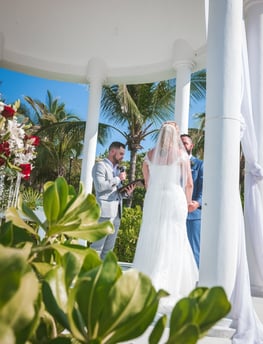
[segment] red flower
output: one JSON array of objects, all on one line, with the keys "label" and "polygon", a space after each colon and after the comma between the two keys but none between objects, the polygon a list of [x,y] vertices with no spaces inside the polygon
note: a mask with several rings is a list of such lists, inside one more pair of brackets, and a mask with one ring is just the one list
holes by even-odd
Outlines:
[{"label": "red flower", "polygon": [[9,142],[5,141],[2,143],[0,143],[0,154],[4,154],[7,158],[10,154],[10,149]]},{"label": "red flower", "polygon": [[28,164],[20,164],[19,167],[21,168],[21,172],[23,175],[23,179],[28,180],[30,178],[31,170],[31,164],[27,163]]},{"label": "red flower", "polygon": [[40,138],[37,136],[29,135],[25,135],[25,140],[30,140],[31,144],[34,146],[38,146],[40,143]]},{"label": "red flower", "polygon": [[10,106],[6,105],[4,105],[4,109],[1,114],[3,117],[8,118],[12,118],[14,115],[16,111]]}]

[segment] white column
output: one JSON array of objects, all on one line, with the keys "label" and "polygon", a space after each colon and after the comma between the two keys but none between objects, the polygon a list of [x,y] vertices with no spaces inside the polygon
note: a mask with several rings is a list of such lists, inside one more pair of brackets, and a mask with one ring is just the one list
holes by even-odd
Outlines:
[{"label": "white column", "polygon": [[4,45],[4,36],[2,32],[0,32],[0,61],[3,60]]},{"label": "white column", "polygon": [[173,52],[173,61],[174,59],[173,67],[176,71],[176,86],[175,109],[175,120],[179,126],[181,133],[188,133],[189,116],[190,98],[190,91],[191,75],[192,69],[194,65],[193,58],[193,51],[186,41],[182,40],[178,40],[174,43]]},{"label": "white column", "polygon": [[238,231],[240,219],[239,184],[239,157],[240,135],[241,55],[241,34],[242,0],[210,0],[209,11],[207,53],[207,98],[206,121],[204,167],[204,181],[202,211],[200,270],[200,285],[210,286],[223,285],[229,297],[233,289],[236,276]]},{"label": "white column", "polygon": [[88,109],[84,141],[82,166],[81,175],[81,180],[84,185],[86,193],[91,193],[92,189],[92,168],[95,162],[99,120],[100,110],[101,95],[102,91],[102,86],[106,76],[106,69],[104,64],[102,60],[97,59],[93,59],[89,61],[87,73],[87,78],[90,85],[89,90],[89,94]]}]

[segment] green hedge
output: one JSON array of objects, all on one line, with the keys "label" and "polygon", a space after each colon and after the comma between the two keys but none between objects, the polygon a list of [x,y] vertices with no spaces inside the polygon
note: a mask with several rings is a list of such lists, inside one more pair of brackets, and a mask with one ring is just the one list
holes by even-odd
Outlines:
[{"label": "green hedge", "polygon": [[126,262],[132,262],[134,257],[135,250],[140,228],[142,217],[142,211],[141,207],[137,205],[135,208],[124,208],[122,216],[120,228],[118,233],[118,237],[117,237],[115,246],[114,251],[117,256],[119,261]]}]

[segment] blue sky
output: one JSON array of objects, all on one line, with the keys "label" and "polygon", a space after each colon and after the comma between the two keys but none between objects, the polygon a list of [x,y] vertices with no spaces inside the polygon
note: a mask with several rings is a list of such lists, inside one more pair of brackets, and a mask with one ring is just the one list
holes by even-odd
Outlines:
[{"label": "blue sky", "polygon": [[[88,101],[88,86],[84,84],[80,84],[67,82],[62,82],[54,80],[50,80],[27,75],[2,68],[0,68],[0,91],[1,97],[8,104],[12,103],[18,99],[22,102],[26,103],[24,100],[24,96],[29,96],[34,99],[38,99],[42,102],[46,102],[47,90],[49,90],[53,97],[57,98],[62,102],[66,104],[66,109],[68,112],[76,114],[80,118],[85,120],[87,115]],[[205,102],[202,101],[196,104],[191,104],[189,120],[190,127],[195,127],[199,124],[195,122],[191,115],[205,111]],[[149,149],[152,145],[152,141],[148,141],[143,143],[145,150]],[[98,144],[97,154],[103,153],[108,147],[102,147]],[[123,136],[118,137],[114,135],[109,141],[118,140],[123,141]],[[129,159],[128,155],[125,159]],[[106,145],[108,146],[110,142]]]}]

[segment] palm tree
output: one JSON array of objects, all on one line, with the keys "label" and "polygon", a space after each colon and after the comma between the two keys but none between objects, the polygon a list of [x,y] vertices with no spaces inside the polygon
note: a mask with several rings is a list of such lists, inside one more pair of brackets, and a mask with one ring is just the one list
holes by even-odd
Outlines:
[{"label": "palm tree", "polygon": [[[142,148],[142,141],[149,135],[153,134],[156,130],[157,126],[167,119],[172,119],[172,102],[174,98],[174,88],[166,81],[158,83],[154,83],[135,85],[123,85],[105,86],[103,90],[102,101],[102,109],[105,119],[114,124],[109,126],[120,133],[125,138],[128,149],[131,153],[130,158],[130,171],[129,180],[134,179],[136,167],[136,158],[138,150]],[[123,128],[118,130],[118,127]]]},{"label": "palm tree", "polygon": [[[156,83],[152,83],[135,85],[123,85],[105,86],[103,90],[102,103],[102,109],[105,119],[113,124],[108,126],[119,132],[124,138],[130,154],[130,169],[129,180],[135,179],[136,165],[136,159],[138,151],[143,148],[142,144],[147,136],[156,134],[160,125],[164,121],[173,119],[174,108],[175,88],[176,87],[175,80],[169,80]],[[191,86],[191,96],[194,101],[199,100],[205,96],[206,79],[206,75],[205,71],[201,71],[192,75]]]},{"label": "palm tree", "polygon": [[[41,144],[38,150],[38,155],[35,164],[35,169],[33,170],[32,177],[41,186],[45,181],[54,179],[59,176],[66,176],[71,177],[68,171],[72,169],[72,172],[80,174],[80,165],[81,161],[79,158],[82,151],[86,122],[81,120],[74,114],[67,112],[65,103],[57,101],[59,100],[53,97],[49,90],[47,96],[46,104],[27,96],[24,98],[34,110],[34,114],[30,116],[35,128],[35,134],[41,137]],[[107,138],[107,131],[103,125],[99,127],[99,142],[104,143]],[[70,178],[75,180],[77,178]]]},{"label": "palm tree", "polygon": [[205,113],[198,113],[194,116],[199,119],[199,128],[197,129],[193,128],[189,129],[189,133],[194,143],[193,154],[201,159],[203,159],[204,153],[204,148],[205,130],[204,132],[205,126]]}]

